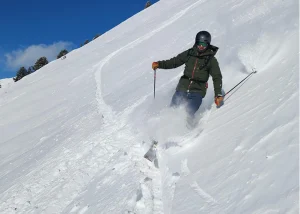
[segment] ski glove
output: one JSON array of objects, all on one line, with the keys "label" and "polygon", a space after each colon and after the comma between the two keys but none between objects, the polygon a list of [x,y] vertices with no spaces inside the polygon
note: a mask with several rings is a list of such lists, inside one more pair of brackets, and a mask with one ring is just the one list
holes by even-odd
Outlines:
[{"label": "ski glove", "polygon": [[159,65],[158,62],[153,62],[152,65],[152,69],[155,70],[157,69]]},{"label": "ski glove", "polygon": [[223,104],[223,98],[224,100],[223,96],[217,96],[219,97],[215,97],[215,103],[217,106],[217,108],[221,107]]}]

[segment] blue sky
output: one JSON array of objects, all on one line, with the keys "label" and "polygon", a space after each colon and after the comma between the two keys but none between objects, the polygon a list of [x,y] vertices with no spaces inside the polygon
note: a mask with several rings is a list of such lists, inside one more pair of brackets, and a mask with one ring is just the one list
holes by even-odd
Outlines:
[{"label": "blue sky", "polygon": [[[42,55],[48,55],[48,58],[53,58],[58,54],[61,49],[66,48],[70,50],[77,47],[87,39],[91,40],[97,33],[102,34],[111,29],[123,21],[144,9],[146,0],[141,0],[119,1],[121,0],[109,1],[96,0],[82,1],[57,0],[47,1],[30,0],[24,1],[11,0],[1,2],[0,13],[0,79],[15,76],[17,70],[22,66],[27,67],[34,64],[37,59]],[[152,4],[159,0],[153,0]]]}]

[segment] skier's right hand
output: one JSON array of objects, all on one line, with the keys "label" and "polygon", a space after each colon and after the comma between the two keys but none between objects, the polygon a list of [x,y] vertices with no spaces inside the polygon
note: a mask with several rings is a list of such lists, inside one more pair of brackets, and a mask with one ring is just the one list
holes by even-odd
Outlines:
[{"label": "skier's right hand", "polygon": [[155,70],[157,69],[159,65],[158,62],[153,62],[152,65],[152,69]]}]

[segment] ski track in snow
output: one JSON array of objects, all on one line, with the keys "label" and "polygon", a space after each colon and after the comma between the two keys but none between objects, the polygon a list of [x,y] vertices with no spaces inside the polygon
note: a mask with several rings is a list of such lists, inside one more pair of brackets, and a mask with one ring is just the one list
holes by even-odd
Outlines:
[{"label": "ski track in snow", "polygon": [[[163,213],[162,210],[160,191],[161,187],[160,188],[159,170],[157,170],[152,167],[148,167],[145,163],[146,160],[142,161],[138,157],[135,162],[133,157],[132,159],[141,171],[145,176],[140,183],[140,189],[137,190],[137,203],[134,209],[134,213]],[[97,83],[98,90],[97,91],[97,97],[99,112],[104,112],[104,116],[107,123],[113,124],[120,124],[117,126],[122,126],[127,123],[125,122],[127,118],[123,119],[123,124],[122,122],[122,118],[116,123],[115,117],[112,115],[114,114],[111,110],[108,105],[106,105],[102,97],[101,88],[102,87],[101,80],[102,68],[110,59],[124,50],[128,48],[131,48],[146,39],[153,35],[151,34],[143,38],[145,39],[138,39],[135,41],[130,43],[126,46],[114,52],[108,56],[95,66],[95,76]],[[136,153],[141,154],[141,150]],[[124,115],[119,115],[118,117],[122,117]],[[108,120],[106,119],[108,113]],[[154,172],[156,173],[149,173]]]},{"label": "ski track in snow", "polygon": [[[123,114],[118,116],[118,122],[112,110],[105,102],[102,95],[102,77],[103,67],[114,57],[126,50],[134,47],[153,36],[155,34],[173,23],[180,18],[190,10],[201,4],[206,1],[198,1],[181,11],[176,14],[168,20],[163,23],[156,29],[152,31],[110,54],[94,66],[95,77],[97,84],[97,94],[96,94],[98,105],[98,112],[102,113],[105,119],[105,123],[115,124],[119,124],[119,128],[125,124],[129,122],[128,117],[134,110],[138,106],[145,101],[148,95],[144,96],[144,99],[141,99],[128,109],[125,109]],[[163,210],[162,198],[163,198],[161,189],[163,189],[161,179],[161,174],[159,170],[154,167],[147,166],[142,162],[143,164],[139,166],[142,173],[145,174],[145,178],[141,182],[141,188],[137,192],[137,204],[134,212],[141,213],[150,213],[148,214],[157,213],[164,213]],[[178,178],[179,180],[179,175],[175,174],[176,175],[171,176],[170,180],[172,187],[170,191],[171,198],[174,198],[175,182]],[[140,163],[139,159],[136,163]]]},{"label": "ski track in snow", "polygon": [[191,185],[191,186],[204,201],[205,199],[205,202],[211,205],[213,205],[217,204],[217,202],[211,195],[206,192],[200,187],[196,181],[194,181]]}]

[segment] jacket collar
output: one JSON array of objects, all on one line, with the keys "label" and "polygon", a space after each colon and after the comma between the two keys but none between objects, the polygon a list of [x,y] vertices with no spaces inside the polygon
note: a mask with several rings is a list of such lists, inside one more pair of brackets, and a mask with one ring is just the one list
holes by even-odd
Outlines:
[{"label": "jacket collar", "polygon": [[210,44],[206,51],[200,54],[199,53],[197,49],[197,48],[196,44],[195,44],[192,49],[193,50],[193,54],[194,56],[198,56],[198,57],[211,55],[214,56],[217,52],[219,48],[215,46],[211,45]]}]

